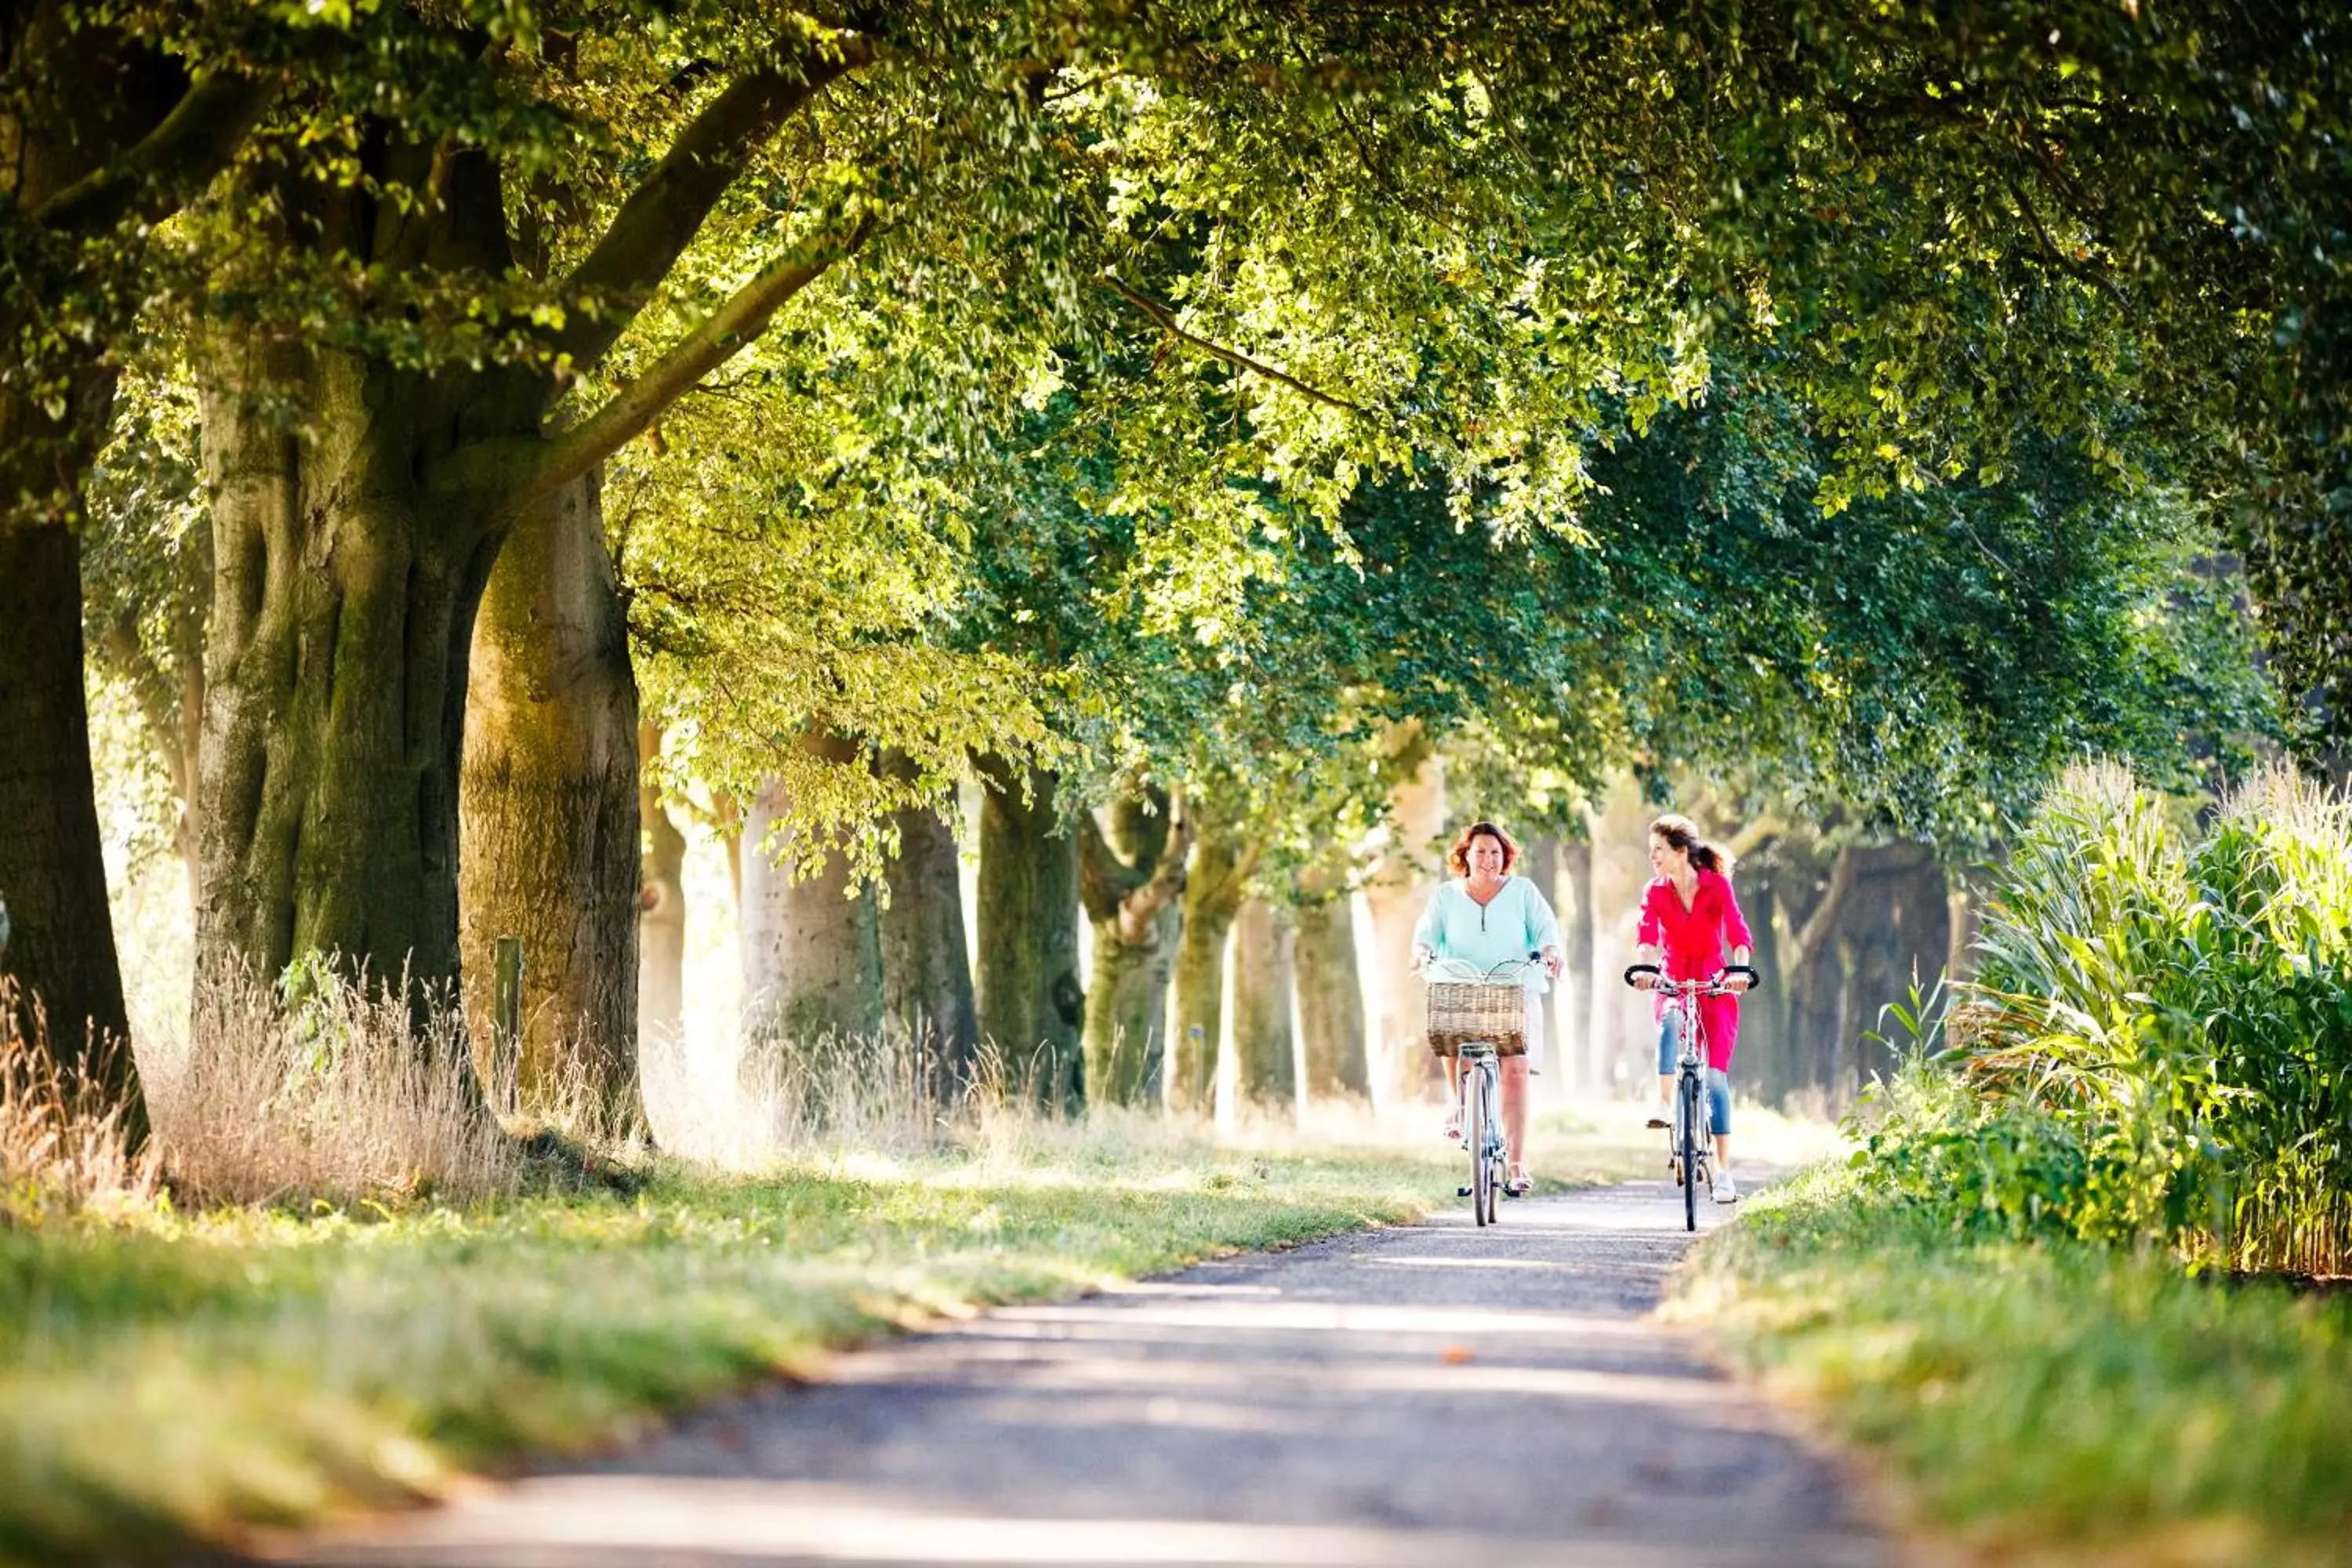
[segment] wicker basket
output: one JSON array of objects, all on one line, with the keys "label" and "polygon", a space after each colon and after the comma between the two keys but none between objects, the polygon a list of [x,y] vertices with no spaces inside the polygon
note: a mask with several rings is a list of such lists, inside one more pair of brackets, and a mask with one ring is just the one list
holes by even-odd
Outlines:
[{"label": "wicker basket", "polygon": [[1427,1036],[1432,1051],[1442,1058],[1458,1055],[1461,1046],[1471,1041],[1492,1042],[1498,1056],[1508,1057],[1526,1054],[1527,991],[1517,980],[1503,984],[1434,981],[1427,985]]}]

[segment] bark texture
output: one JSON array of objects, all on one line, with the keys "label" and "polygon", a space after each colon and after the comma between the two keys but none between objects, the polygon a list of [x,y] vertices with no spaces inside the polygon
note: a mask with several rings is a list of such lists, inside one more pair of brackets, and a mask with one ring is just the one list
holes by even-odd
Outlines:
[{"label": "bark texture", "polygon": [[1364,1003],[1350,901],[1335,876],[1303,875],[1296,917],[1296,986],[1307,1100],[1310,1103],[1333,1099],[1362,1100],[1369,1095]]},{"label": "bark texture", "polygon": [[662,744],[659,729],[642,721],[639,727],[639,816],[645,837],[639,900],[637,1033],[640,1049],[677,1040],[684,1031],[684,963],[688,914],[683,878],[687,841],[666,807],[652,772]]},{"label": "bark texture", "polygon": [[1229,814],[1204,808],[1197,800],[1187,801],[1194,837],[1181,900],[1181,934],[1173,978],[1171,1105],[1204,1115],[1213,1110],[1216,1082],[1224,1034],[1224,975],[1227,942],[1256,860],[1256,841]]},{"label": "bark texture", "polygon": [[626,621],[606,543],[593,474],[524,513],[499,549],[473,631],[461,784],[461,950],[467,1005],[479,1057],[488,1052],[493,942],[503,934],[523,942],[523,1028],[517,1081],[522,1110],[545,1112],[574,1088],[625,1117],[636,1098],[638,938],[642,881],[636,687],[630,661]]},{"label": "bark texture", "polygon": [[[885,1021],[920,1044],[936,1090],[945,1099],[970,1082],[976,1063],[979,1035],[958,868],[959,853],[954,829],[938,808],[916,807],[895,814],[900,849],[887,868],[887,904],[878,914]],[[885,767],[909,775],[913,770],[903,757],[885,756]]]},{"label": "bark texture", "polygon": [[1158,1102],[1163,1095],[1169,993],[1181,933],[1189,827],[1166,793],[1149,789],[1116,800],[1105,810],[1105,826],[1087,815],[1080,820],[1080,895],[1093,934],[1092,975],[1085,1002],[1085,1047],[1089,1094],[1097,1103],[1129,1105]]},{"label": "bark texture", "polygon": [[[813,875],[798,875],[779,858],[790,852],[789,802],[772,783],[756,796],[747,816],[740,938],[744,965],[744,1017],[747,1035],[787,1041],[809,1041],[827,1033],[869,1037],[878,1034],[882,1017],[882,980],[877,900],[872,885],[853,888],[847,859],[836,853],[826,853]],[[828,732],[812,731],[800,737],[799,744],[835,765],[855,765],[855,745]]]},{"label": "bark texture", "polygon": [[[424,449],[433,446],[420,379],[340,353],[247,339],[216,342],[205,375],[204,447],[214,505],[215,574],[197,801],[201,887],[197,923],[198,981],[238,971],[272,981],[299,954],[325,953],[383,984],[404,973],[422,993],[443,991],[458,975],[458,793],[467,665],[474,616],[498,542],[494,531],[431,507],[415,481]],[[259,393],[288,389],[316,416],[309,437],[290,432]]]},{"label": "bark texture", "polygon": [[127,1037],[127,1021],[112,930],[93,793],[84,696],[78,541],[63,525],[0,528],[0,635],[15,647],[0,647],[7,672],[0,686],[0,898],[5,898],[12,931],[1,965],[22,987],[26,1023],[36,1004],[47,1016],[49,1047],[59,1065],[80,1072],[94,1065],[120,1089],[136,1088],[128,1050],[95,1050],[95,1042]]},{"label": "bark texture", "polygon": [[1048,1110],[1075,1115],[1084,1109],[1087,1092],[1082,1040],[1085,996],[1077,973],[1076,922],[1079,917],[1079,847],[1074,826],[1062,820],[1056,803],[1059,778],[1049,770],[1017,768],[997,758],[985,758],[977,768],[982,784],[976,915],[978,942],[975,996],[981,1037],[1003,1056],[1008,1076]]},{"label": "bark texture", "polygon": [[1295,1113],[1297,1099],[1293,1016],[1295,927],[1289,910],[1254,899],[1244,900],[1235,919],[1233,933],[1234,977],[1232,1035],[1236,1058],[1236,1092],[1239,1100],[1284,1115]]}]

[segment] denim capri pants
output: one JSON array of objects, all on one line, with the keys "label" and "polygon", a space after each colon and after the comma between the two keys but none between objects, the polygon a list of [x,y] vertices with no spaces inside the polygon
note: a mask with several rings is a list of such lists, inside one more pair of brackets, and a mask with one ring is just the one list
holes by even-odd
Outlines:
[{"label": "denim capri pants", "polygon": [[[1705,1084],[1713,1134],[1727,1135],[1730,1130],[1731,1100],[1727,1070],[1705,1068]],[[1680,1041],[1680,1012],[1670,1006],[1660,1023],[1658,1051],[1658,1071],[1662,1077],[1674,1077],[1679,1070]]]}]

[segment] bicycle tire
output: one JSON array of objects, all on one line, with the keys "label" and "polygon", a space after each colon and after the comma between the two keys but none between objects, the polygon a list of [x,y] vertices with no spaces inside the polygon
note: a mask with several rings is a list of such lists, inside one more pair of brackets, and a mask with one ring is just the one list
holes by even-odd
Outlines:
[{"label": "bicycle tire", "polygon": [[1492,1173],[1486,1145],[1488,1106],[1486,1091],[1486,1074],[1482,1063],[1475,1060],[1468,1066],[1472,1078],[1465,1085],[1465,1145],[1471,1154],[1472,1169],[1471,1194],[1475,1224],[1482,1227],[1490,1223],[1488,1215]]},{"label": "bicycle tire", "polygon": [[1490,1063],[1481,1073],[1482,1093],[1486,1100],[1486,1121],[1489,1131],[1486,1164],[1487,1177],[1486,1195],[1486,1223],[1491,1226],[1499,1223],[1499,1198],[1504,1177],[1504,1143],[1499,1108],[1499,1066]]},{"label": "bicycle tire", "polygon": [[1685,1203],[1686,1230],[1696,1232],[1697,1205],[1696,1193],[1698,1172],[1698,1122],[1701,1098],[1696,1075],[1685,1072],[1680,1086],[1680,1114],[1683,1168],[1683,1193]]}]

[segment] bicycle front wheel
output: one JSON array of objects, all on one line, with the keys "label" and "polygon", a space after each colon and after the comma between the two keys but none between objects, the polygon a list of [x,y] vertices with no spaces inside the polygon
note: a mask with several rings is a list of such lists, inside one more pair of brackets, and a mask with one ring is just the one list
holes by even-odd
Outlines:
[{"label": "bicycle front wheel", "polygon": [[1697,1208],[1696,1192],[1699,1164],[1701,1098],[1696,1076],[1686,1071],[1682,1075],[1678,1121],[1681,1128],[1681,1149],[1686,1230],[1695,1231]]},{"label": "bicycle front wheel", "polygon": [[1466,1068],[1469,1077],[1465,1085],[1465,1140],[1472,1163],[1471,1194],[1475,1223],[1482,1227],[1491,1223],[1493,1173],[1487,1145],[1491,1131],[1492,1105],[1489,1089],[1491,1079],[1483,1063],[1473,1062]]}]

